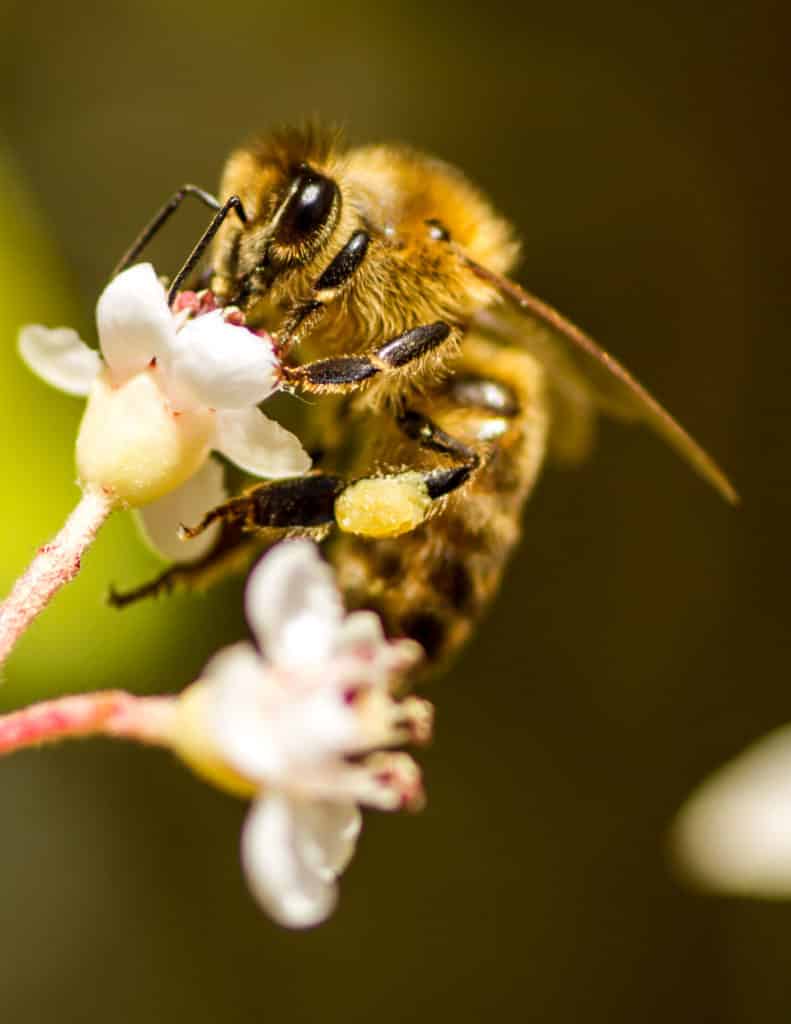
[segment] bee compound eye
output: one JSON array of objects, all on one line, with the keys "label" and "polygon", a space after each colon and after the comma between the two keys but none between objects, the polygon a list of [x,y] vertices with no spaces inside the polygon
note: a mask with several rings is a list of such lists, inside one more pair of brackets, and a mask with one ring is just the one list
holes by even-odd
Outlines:
[{"label": "bee compound eye", "polygon": [[276,232],[278,241],[285,245],[299,244],[318,231],[326,222],[333,207],[338,190],[335,182],[309,169],[306,169],[300,173],[296,186],[285,207],[279,221]]}]

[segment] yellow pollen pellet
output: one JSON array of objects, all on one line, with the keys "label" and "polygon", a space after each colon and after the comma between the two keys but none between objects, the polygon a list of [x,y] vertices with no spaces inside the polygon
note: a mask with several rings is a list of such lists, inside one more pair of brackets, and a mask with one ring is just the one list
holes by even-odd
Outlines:
[{"label": "yellow pollen pellet", "polygon": [[373,538],[394,537],[413,529],[425,520],[432,503],[422,476],[416,472],[406,472],[396,476],[362,479],[345,489],[335,502],[335,517],[340,529],[346,532]]}]

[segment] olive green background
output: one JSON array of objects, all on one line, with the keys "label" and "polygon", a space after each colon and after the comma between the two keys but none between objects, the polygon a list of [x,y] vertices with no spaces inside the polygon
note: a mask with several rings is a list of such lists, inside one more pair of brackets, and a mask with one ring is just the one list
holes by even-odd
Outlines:
[{"label": "olive green background", "polygon": [[[0,273],[2,484],[0,581],[3,591],[77,500],[71,449],[81,403],[51,391],[25,371],[15,355],[15,330],[24,321],[74,324],[91,338],[94,301],[117,257],[153,209],[185,180],[213,187],[226,150],[253,132],[312,112],[345,123],[353,140],[403,139],[460,164],[517,224],[526,245],[521,280],[586,326],[634,369],[725,465],[745,498],[741,509],[730,510],[652,437],[604,424],[595,457],[577,472],[547,471],[525,517],[525,539],[493,612],[456,669],[430,691],[438,707],[437,742],[424,758],[431,804],[421,817],[370,816],[335,918],[311,934],[284,933],[257,911],[239,873],[237,843],[244,807],[202,785],[164,754],[99,742],[19,755],[0,765],[0,1019],[15,1024],[118,1022],[397,1021],[786,1022],[791,1018],[791,908],[714,899],[686,890],[669,868],[666,830],[686,792],[709,770],[791,714],[788,553],[791,489],[789,390],[787,39],[784,5],[597,2],[506,4],[294,2],[82,4],[4,3],[0,44]],[[6,668],[0,701],[6,709],[45,695],[109,685],[154,692],[183,686],[220,644],[243,634],[238,580],[202,598],[178,597],[115,614],[101,603],[108,582],[134,583],[157,567],[120,515],[104,530],[79,579],[32,629]],[[152,252],[162,272],[171,272],[206,220],[195,206],[184,212]]]}]

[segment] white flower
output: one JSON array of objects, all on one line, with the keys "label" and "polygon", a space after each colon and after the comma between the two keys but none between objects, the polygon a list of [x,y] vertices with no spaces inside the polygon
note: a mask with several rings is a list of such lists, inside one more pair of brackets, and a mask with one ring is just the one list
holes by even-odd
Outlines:
[{"label": "white flower", "polygon": [[251,474],[266,477],[298,476],[309,468],[310,460],[295,437],[255,407],[275,391],[277,362],[270,340],[237,324],[210,303],[177,302],[175,313],[168,306],[165,290],[150,264],[138,264],[118,275],[104,290],[97,304],[97,326],[102,358],[82,342],[74,330],[28,325],[20,333],[19,350],[27,365],[48,383],[70,394],[89,397],[77,441],[77,461],[81,484],[101,487],[122,505],[145,506],[142,516],[145,532],[160,550],[175,561],[198,558],[213,544],[213,531],[186,546],[176,542],[179,523],[193,520],[224,499],[220,466],[208,460],[209,450],[216,450]]},{"label": "white flower", "polygon": [[695,881],[706,886],[743,895],[766,898],[791,898],[791,726],[784,726],[760,740],[712,775],[694,792],[680,812],[674,827],[674,850],[685,872]]},{"label": "white flower", "polygon": [[420,656],[420,648],[410,640],[386,641],[378,617],[369,611],[345,615],[330,570],[311,541],[299,539],[278,544],[256,565],[246,589],[246,615],[261,649],[243,643],[223,650],[210,661],[201,680],[185,692],[179,753],[203,774],[256,797],[242,835],[242,861],[251,887],[261,905],[280,923],[293,927],[313,926],[326,918],[336,902],[336,879],[351,858],[360,828],[359,803],[387,810],[420,804],[422,792],[418,767],[405,753],[385,753],[383,748],[428,739],[431,728],[431,705],[414,697],[396,701],[390,688]]}]

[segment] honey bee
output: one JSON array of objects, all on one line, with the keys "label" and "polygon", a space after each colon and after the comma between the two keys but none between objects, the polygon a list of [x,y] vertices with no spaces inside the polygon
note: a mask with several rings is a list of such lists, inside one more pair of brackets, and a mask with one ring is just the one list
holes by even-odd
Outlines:
[{"label": "honey bee", "polygon": [[416,638],[434,664],[458,650],[496,592],[506,561],[519,538],[521,510],[549,453],[570,461],[585,455],[597,413],[646,422],[731,503],[737,494],[717,465],[625,369],[573,324],[508,278],[519,253],[513,229],[458,169],[403,146],[377,145],[344,149],[335,135],[308,129],[284,131],[232,153],[224,169],[220,201],[189,185],[179,191],[142,233],[118,268],[130,264],[186,194],[193,192],[216,210],[214,219],[170,289],[172,296],[208,250],[209,286],[222,304],[240,307],[250,325],[266,327],[280,347],[285,388],[312,395],[302,439],[316,454],[314,470],[304,477],[257,484],[213,510],[186,532],[191,537],[219,520],[223,531],[212,553],[193,565],[175,567],[142,588],[116,599],[117,604],[179,584],[203,585],[283,535],[306,532],[323,540],[350,608],[371,608],[380,614],[389,635]]}]

